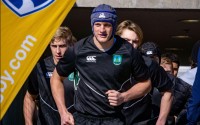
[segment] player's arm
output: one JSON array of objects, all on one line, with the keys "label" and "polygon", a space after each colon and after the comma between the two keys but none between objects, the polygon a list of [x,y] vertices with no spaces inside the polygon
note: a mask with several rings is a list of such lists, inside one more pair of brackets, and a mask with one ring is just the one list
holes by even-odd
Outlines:
[{"label": "player's arm", "polygon": [[23,108],[25,123],[27,125],[31,125],[33,124],[33,120],[35,115],[34,116],[36,109],[36,101],[35,101],[37,97],[39,92],[38,85],[37,77],[38,75],[38,69],[36,65],[30,74],[27,80],[28,85],[27,87],[27,91],[25,95],[23,104]]},{"label": "player's arm", "polygon": [[150,92],[151,88],[151,83],[150,79],[146,79],[148,80],[145,80],[136,84],[130,88],[130,89],[126,91],[121,93],[115,90],[109,90],[105,93],[108,95],[108,98],[110,105],[115,106],[117,106],[121,104],[130,100],[136,99],[141,97],[145,95]]},{"label": "player's arm", "polygon": [[24,98],[23,107],[24,117],[25,121],[25,125],[33,125],[33,122],[34,114],[36,107],[35,109],[36,105],[35,102],[36,96],[32,95],[27,91]]},{"label": "player's arm", "polygon": [[133,86],[127,91],[123,92],[122,95],[124,98],[124,102],[125,102],[135,99],[139,98],[150,92],[150,91],[152,87],[150,77],[150,73],[148,68],[144,61],[144,60],[141,55],[137,50],[133,49],[132,52],[132,63],[131,67],[132,71],[132,75],[134,78],[138,83]]},{"label": "player's arm", "polygon": [[145,95],[150,92],[151,88],[151,80],[149,79],[146,80],[141,82],[139,82],[133,86],[127,91],[122,93],[123,99],[124,97],[124,102],[125,102],[135,99],[139,98]]},{"label": "player's arm", "polygon": [[[173,77],[169,76],[168,76],[166,72],[161,66],[157,65],[154,62],[154,66],[151,68],[151,72],[152,76],[151,78],[155,80],[154,86],[159,90],[162,95],[160,104],[160,108],[159,117],[158,117],[156,125],[165,125],[165,124],[167,120],[167,118],[171,109],[172,102],[173,100],[173,96],[172,92],[174,84],[173,83],[171,79],[169,79]],[[175,78],[174,76],[173,78]],[[155,70],[156,69],[158,70]]]},{"label": "player's arm", "polygon": [[67,108],[66,108],[64,96],[64,87],[62,82],[63,82],[64,77],[61,77],[57,72],[56,67],[55,69],[52,76],[50,80],[51,89],[53,97],[56,103],[59,113],[61,117],[61,125],[69,124],[70,125],[74,125],[74,120],[72,114],[68,112]]},{"label": "player's arm", "polygon": [[173,100],[173,96],[171,91],[166,91],[161,94],[163,94],[161,99],[160,110],[159,116],[157,121],[156,124],[157,125],[165,125],[168,115],[170,111],[172,102]]}]

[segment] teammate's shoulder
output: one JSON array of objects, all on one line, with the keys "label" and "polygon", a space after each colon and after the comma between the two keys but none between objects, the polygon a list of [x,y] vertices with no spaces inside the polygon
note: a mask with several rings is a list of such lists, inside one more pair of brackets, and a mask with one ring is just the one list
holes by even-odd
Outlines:
[{"label": "teammate's shoulder", "polygon": [[54,67],[55,66],[53,58],[53,56],[49,56],[44,58],[43,58],[39,60],[35,66],[35,67],[39,68],[40,67]]},{"label": "teammate's shoulder", "polygon": [[53,60],[53,56],[49,56],[43,59],[45,62]]},{"label": "teammate's shoulder", "polygon": [[132,44],[129,43],[129,42],[117,35],[114,36],[116,40],[118,46],[123,46],[130,52],[132,52],[136,50],[136,49],[133,48]]},{"label": "teammate's shoulder", "polygon": [[181,84],[186,87],[190,87],[191,85],[185,81],[180,78],[176,77],[178,83]]},{"label": "teammate's shoulder", "polygon": [[126,41],[126,40],[117,35],[114,35],[114,37],[118,40],[122,42]]},{"label": "teammate's shoulder", "polygon": [[92,35],[88,36],[79,40],[79,41],[75,43],[73,47],[72,47],[69,49],[75,52],[75,54],[78,54],[80,51],[82,47],[83,49],[84,44],[85,46],[87,42],[92,40]]},{"label": "teammate's shoulder", "polygon": [[84,43],[90,41],[91,41],[93,37],[93,35],[91,35],[86,37],[85,37],[81,39],[75,44],[80,45],[86,44]]},{"label": "teammate's shoulder", "polygon": [[54,63],[53,60],[53,56],[48,56],[44,58],[39,61],[39,63],[46,63],[44,64]]},{"label": "teammate's shoulder", "polygon": [[160,65],[154,60],[148,56],[142,55],[142,56],[144,60],[146,65],[150,68],[155,69],[153,70],[158,69],[159,70]]},{"label": "teammate's shoulder", "polygon": [[169,73],[167,73],[168,76],[173,83],[176,83],[177,78],[173,75]]},{"label": "teammate's shoulder", "polygon": [[129,42],[117,35],[114,36],[114,37],[118,43],[119,45],[119,43],[123,44],[127,44],[127,46],[132,47],[132,46]]}]

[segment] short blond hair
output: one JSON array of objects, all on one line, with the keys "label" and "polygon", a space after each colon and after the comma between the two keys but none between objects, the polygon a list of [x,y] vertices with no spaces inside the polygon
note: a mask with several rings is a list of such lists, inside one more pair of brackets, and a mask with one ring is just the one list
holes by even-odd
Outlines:
[{"label": "short blond hair", "polygon": [[142,42],[143,38],[143,34],[142,30],[139,25],[130,20],[124,20],[124,21],[120,23],[117,27],[116,31],[116,35],[122,36],[121,35],[124,29],[128,29],[136,33],[138,37],[139,41],[139,46]]},{"label": "short blond hair", "polygon": [[56,31],[56,32],[51,40],[51,44],[52,43],[56,40],[54,39],[60,39],[58,40],[63,39],[64,39],[65,43],[66,41],[67,46],[71,46],[74,45],[74,44],[77,40],[76,39],[73,35],[71,31],[68,27],[64,26],[59,27]]}]

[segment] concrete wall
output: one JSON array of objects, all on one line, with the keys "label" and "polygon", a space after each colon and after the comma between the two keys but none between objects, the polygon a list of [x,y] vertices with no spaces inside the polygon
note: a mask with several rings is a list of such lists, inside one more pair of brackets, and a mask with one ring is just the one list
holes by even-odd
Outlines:
[{"label": "concrete wall", "polygon": [[200,0],[77,0],[76,3],[77,6],[80,7],[96,7],[98,5],[103,3],[108,4],[116,8],[146,8],[167,9],[200,9]]}]

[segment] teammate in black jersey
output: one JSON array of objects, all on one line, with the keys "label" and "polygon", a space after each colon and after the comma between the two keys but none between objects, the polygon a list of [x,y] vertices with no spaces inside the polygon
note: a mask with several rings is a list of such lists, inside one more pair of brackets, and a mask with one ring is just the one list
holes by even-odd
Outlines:
[{"label": "teammate in black jersey", "polygon": [[[144,43],[142,49],[143,59],[145,60],[145,64],[149,67],[152,85],[153,88],[151,92],[143,97],[137,100],[133,100],[129,102],[126,103],[123,108],[123,112],[125,116],[127,122],[125,123],[128,125],[141,125],[146,124],[151,125],[149,124],[156,125],[161,125],[165,124],[168,115],[172,100],[172,96],[171,89],[173,85],[173,84],[169,78],[164,70],[156,61],[160,62],[159,60],[160,58],[156,56],[152,56],[152,55],[160,53],[159,49],[156,45],[149,43]],[[142,43],[143,38],[143,34],[142,30],[139,25],[138,25],[134,22],[130,20],[123,20],[118,26],[116,32],[116,34],[120,36],[124,39],[131,43],[133,47],[137,49]],[[155,118],[151,119],[151,115],[152,109],[151,110],[152,100],[151,96],[153,91],[153,90],[158,91],[160,91],[162,94],[161,108],[159,116]],[[154,59],[153,59],[148,56],[155,57],[155,62]],[[136,81],[132,80],[132,84],[136,84],[134,82]]]},{"label": "teammate in black jersey", "polygon": [[[156,44],[152,42],[149,42],[142,44],[139,50],[142,54],[145,61],[145,63],[148,67],[149,68],[152,85],[152,91],[148,94],[139,100],[135,101],[136,102],[131,101],[126,104],[126,107],[123,108],[123,111],[126,117],[127,123],[127,125],[165,125],[167,117],[170,111],[171,105],[173,99],[172,92],[173,83],[172,82],[165,71],[161,66],[159,66],[160,55],[161,55],[160,51]],[[161,103],[159,112],[157,116],[155,117],[150,116],[153,112],[152,107],[153,109],[152,102],[152,97],[153,91],[157,91],[162,94],[158,97],[162,100],[159,100]]]},{"label": "teammate in black jersey", "polygon": [[[153,42],[145,42],[140,48],[141,52],[145,55],[154,59],[160,64],[167,73],[167,74],[173,83],[173,89],[172,87],[173,97],[174,95],[171,107],[170,112],[166,120],[166,125],[174,125],[175,123],[175,117],[180,113],[181,109],[183,109],[186,103],[188,98],[190,95],[190,88],[189,84],[186,83],[180,79],[174,76],[173,75],[173,69],[172,62],[170,58],[170,56],[163,54],[162,55],[158,52],[157,45]],[[161,100],[163,100],[160,92],[156,91],[154,89],[152,97],[153,109],[153,118],[160,117],[160,112],[164,109],[160,107],[162,106]],[[162,84],[158,85],[162,88],[167,88]],[[155,71],[155,69],[150,68],[150,72],[153,71]],[[164,76],[160,74],[159,74],[161,79]],[[167,110],[165,107],[164,110]],[[152,122],[153,124],[153,120],[152,118]],[[160,91],[159,87],[158,90]],[[159,60],[157,59],[158,57],[159,59]],[[161,90],[162,92],[162,89]]]},{"label": "teammate in black jersey", "polygon": [[168,119],[168,123],[170,123],[169,125],[174,125],[172,124],[171,123],[175,122],[177,122],[173,124],[180,125],[185,125],[187,124],[186,113],[186,108],[188,104],[188,101],[191,95],[192,86],[186,82],[179,78],[175,76],[174,77],[173,65],[171,57],[168,53],[163,53],[161,57],[161,65],[165,70],[168,74],[171,80],[173,81],[174,85],[173,89],[174,91],[174,98],[173,100],[171,109],[170,114],[170,119]]},{"label": "teammate in black jersey", "polygon": [[[151,83],[149,77],[149,72],[147,66],[146,66],[142,57],[137,50],[134,49],[131,44],[127,42],[119,36],[114,36],[116,25],[116,21],[117,17],[115,9],[108,5],[102,4],[93,9],[91,17],[91,24],[93,32],[93,35],[85,38],[76,43],[74,47],[70,47],[66,52],[63,58],[59,62],[55,69],[51,78],[51,89],[61,117],[61,124],[64,125],[68,124],[72,125],[76,124],[77,125],[125,125],[125,120],[121,112],[124,102],[141,97],[150,91],[151,87]],[[69,73],[77,71],[75,81],[77,81],[75,89],[75,108],[77,112],[73,114],[69,113],[64,104],[64,95],[63,91],[62,82],[63,78],[69,75]],[[123,85],[132,77],[139,82],[128,90],[123,92]]]},{"label": "teammate in black jersey", "polygon": [[[52,55],[52,56],[43,59],[35,66],[28,79],[28,90],[25,96],[24,101],[24,116],[26,125],[33,125],[33,121],[34,113],[37,102],[38,102],[38,106],[37,125],[60,125],[60,118],[56,105],[52,96],[51,90],[50,87],[50,78],[57,62],[63,57],[64,53],[67,49],[69,47],[73,45],[75,41],[73,38],[72,34],[70,29],[66,27],[60,27],[56,32],[53,38],[50,43],[50,47]],[[67,90],[66,97],[66,105],[68,108],[68,110],[73,112],[74,95],[73,78],[73,74],[71,74],[64,81],[65,90]]]},{"label": "teammate in black jersey", "polygon": [[159,96],[155,97],[156,98],[152,97],[153,103],[152,101],[153,106],[152,104],[153,111],[152,114],[154,114],[154,102],[155,98],[157,101],[159,98],[159,107],[158,112],[156,115],[150,116],[153,118],[149,120],[147,120],[149,125],[166,125],[167,123],[167,118],[169,114],[171,107],[171,106],[173,99],[172,93],[174,84],[168,76],[164,69],[158,64],[160,64],[161,56],[161,52],[157,44],[153,42],[145,42],[140,46],[139,50],[142,54],[147,66],[148,66],[150,71],[151,76],[152,86],[155,88],[151,90],[151,96],[154,92],[159,93]]}]

